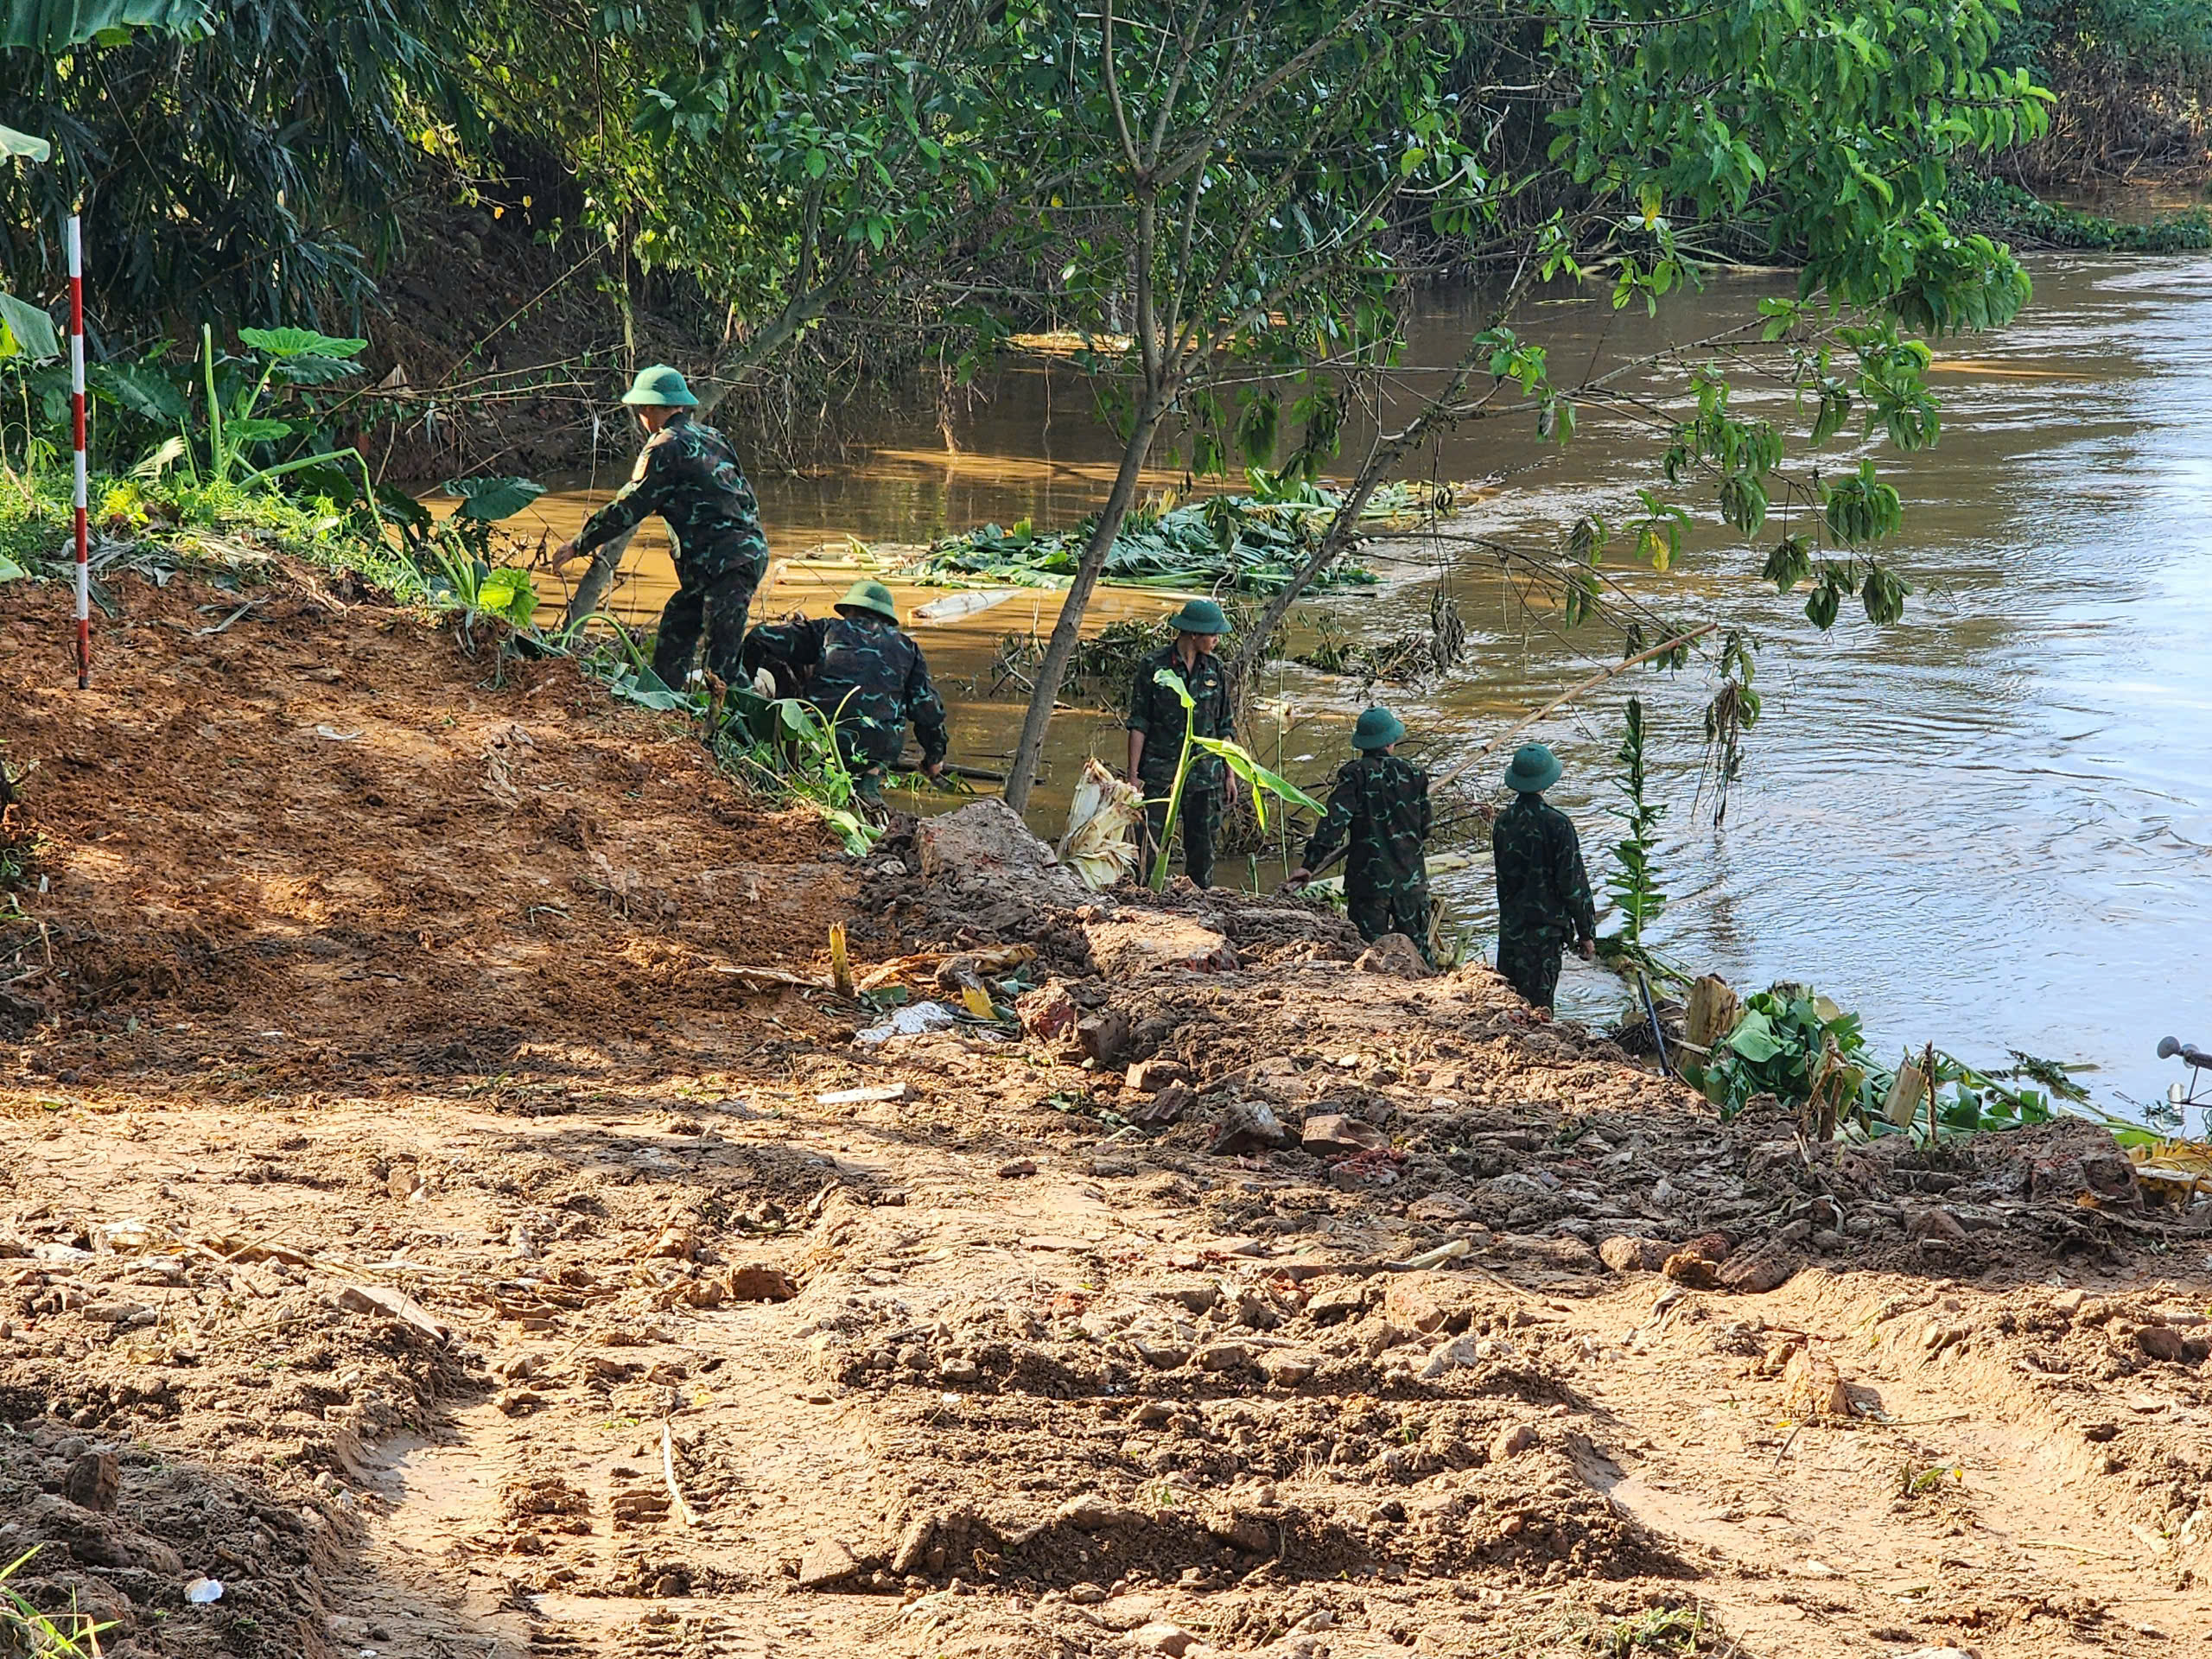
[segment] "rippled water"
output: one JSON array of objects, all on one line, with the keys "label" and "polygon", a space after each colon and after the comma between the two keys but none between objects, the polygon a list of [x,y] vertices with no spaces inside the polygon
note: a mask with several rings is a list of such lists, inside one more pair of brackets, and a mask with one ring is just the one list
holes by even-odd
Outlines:
[{"label": "rippled water", "polygon": [[[1945,435],[1932,453],[1881,461],[1908,497],[1908,524],[1889,555],[1916,587],[1904,622],[1878,632],[1853,613],[1825,637],[1755,576],[1763,554],[1709,528],[1669,576],[1624,573],[1646,599],[1680,613],[1710,606],[1756,630],[1766,707],[1722,830],[1699,796],[1705,671],[1634,680],[1656,719],[1653,793],[1670,804],[1662,857],[1672,905],[1650,937],[1662,952],[1753,988],[1779,976],[1807,980],[1860,1014],[1885,1049],[1930,1041],[1988,1063],[2012,1049],[2090,1064],[2107,1102],[2156,1095],[2179,1070],[2152,1058],[2163,1033],[2212,1044],[2212,260],[2043,262],[2032,308],[2005,334],[1961,343],[1939,359]],[[910,543],[989,519],[1072,523],[1103,494],[1109,448],[1072,382],[1034,373],[1001,381],[944,453],[935,434],[892,434],[864,465],[817,480],[761,481],[764,511],[779,556],[839,537]],[[1461,543],[1427,540],[1384,549],[1385,592],[1332,607],[1351,631],[1380,636],[1424,625],[1435,584],[1449,583],[1471,624],[1468,662],[1446,683],[1385,690],[1440,768],[1613,653],[1593,631],[1563,643],[1516,602],[1485,556]],[[1471,428],[1421,467],[1444,478],[1500,477],[1501,491],[1452,527],[1548,546],[1586,510],[1618,515],[1656,470],[1652,441],[1624,425],[1590,418],[1564,454],[1521,431]],[[1727,278],[1654,321],[1572,296],[1535,312],[1561,376],[1707,335],[1745,317],[1774,278]],[[1554,798],[1577,816],[1599,880],[1616,826],[1603,813],[1626,680],[1541,729],[1568,766]],[[1325,779],[1357,703],[1351,686],[1293,669],[1283,690],[1312,715],[1284,743],[1301,779]],[[995,636],[1054,605],[1026,598],[928,640],[941,680],[974,674]],[[1018,708],[971,700],[955,713],[956,743],[972,757],[1010,747]],[[1423,320],[1415,360],[1447,361],[1478,298],[1467,295]],[[1491,919],[1486,869],[1439,878],[1459,919],[1481,931]],[[1620,1002],[1618,982],[1570,962],[1562,1005],[1593,1015]],[[1112,719],[1063,716],[1055,753],[1118,753]],[[665,555],[641,539],[626,603],[650,611],[665,589]],[[569,525],[592,497],[578,491],[547,499],[548,519]]]}]

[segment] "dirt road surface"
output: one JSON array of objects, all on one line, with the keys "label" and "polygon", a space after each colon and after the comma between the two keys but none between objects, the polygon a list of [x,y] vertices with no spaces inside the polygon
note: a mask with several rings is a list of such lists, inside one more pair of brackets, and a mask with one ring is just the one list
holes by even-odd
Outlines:
[{"label": "dirt road surface", "polygon": [[[1942,1147],[1812,1146],[1783,1114],[1756,1108],[1730,1122],[1599,1035],[1535,1021],[1489,971],[1414,978],[1319,906],[1217,893],[1079,893],[982,806],[844,860],[805,815],[770,811],[720,779],[682,728],[613,704],[566,664],[512,660],[299,573],[252,593],[124,585],[92,693],[67,690],[62,608],[24,583],[0,591],[0,741],[22,778],[10,830],[33,861],[0,938],[0,1561],[37,1605],[100,1619],[105,1655],[909,1656],[1560,1655],[2173,1656],[2212,1650],[2212,1400],[2202,1217],[2149,1202],[2102,1131],[2069,1124]],[[925,999],[1022,966],[1021,1033],[981,1023],[858,1043],[887,1012],[830,990],[827,930],[849,925],[855,967]]]}]

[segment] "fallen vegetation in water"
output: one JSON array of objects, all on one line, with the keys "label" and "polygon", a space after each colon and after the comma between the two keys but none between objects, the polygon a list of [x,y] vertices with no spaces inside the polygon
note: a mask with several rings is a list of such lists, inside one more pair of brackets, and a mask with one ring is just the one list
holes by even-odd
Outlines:
[{"label": "fallen vegetation in water", "polygon": [[[1256,471],[1251,496],[1216,495],[1176,503],[1172,498],[1130,511],[1108,556],[1102,580],[1123,586],[1264,596],[1287,587],[1326,531],[1341,503],[1334,491],[1308,482],[1279,480]],[[1065,531],[1040,531],[1025,519],[1007,531],[994,524],[932,544],[919,573],[1046,588],[1065,587],[1080,561],[1094,521],[1088,519]],[[1407,533],[1454,511],[1465,489],[1398,482],[1376,489],[1361,516],[1363,536]],[[1375,574],[1341,559],[1314,578],[1317,592],[1375,586]]]}]

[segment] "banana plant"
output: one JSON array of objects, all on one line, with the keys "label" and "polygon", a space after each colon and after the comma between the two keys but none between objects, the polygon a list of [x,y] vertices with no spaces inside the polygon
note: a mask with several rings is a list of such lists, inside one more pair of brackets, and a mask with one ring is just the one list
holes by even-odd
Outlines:
[{"label": "banana plant", "polygon": [[1168,863],[1169,842],[1194,760],[1200,753],[1218,758],[1252,790],[1255,810],[1262,833],[1267,828],[1265,799],[1269,796],[1319,814],[1325,810],[1323,805],[1279,773],[1262,765],[1249,751],[1231,740],[1195,736],[1190,718],[1196,703],[1182,677],[1169,668],[1154,671],[1156,682],[1174,692],[1185,712],[1184,741],[1168,799],[1166,830],[1161,836],[1149,883],[1155,890],[1165,889]]}]

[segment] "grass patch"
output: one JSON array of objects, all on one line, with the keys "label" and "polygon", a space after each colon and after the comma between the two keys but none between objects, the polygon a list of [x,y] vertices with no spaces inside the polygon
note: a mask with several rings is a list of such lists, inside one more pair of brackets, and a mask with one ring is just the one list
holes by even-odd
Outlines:
[{"label": "grass patch", "polygon": [[1699,1609],[1658,1607],[1613,1623],[1594,1636],[1586,1650],[1605,1659],[1637,1659],[1645,1655],[1694,1655],[1713,1645],[1715,1635]]},{"label": "grass patch", "polygon": [[30,1659],[75,1659],[78,1655],[91,1659],[101,1652],[98,1635],[113,1626],[73,1611],[54,1617],[41,1611],[14,1587],[17,1573],[38,1553],[35,1547],[0,1569],[0,1651],[27,1656]]}]

